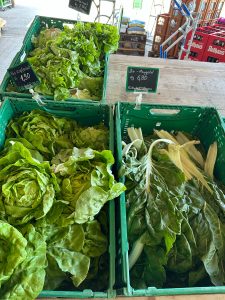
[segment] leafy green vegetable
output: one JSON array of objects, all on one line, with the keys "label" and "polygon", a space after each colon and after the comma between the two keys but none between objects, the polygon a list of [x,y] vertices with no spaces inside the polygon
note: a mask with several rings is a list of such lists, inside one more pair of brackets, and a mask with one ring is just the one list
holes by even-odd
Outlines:
[{"label": "leafy green vegetable", "polygon": [[[23,251],[25,255],[18,266],[14,266],[13,273],[7,281],[2,286],[0,291],[1,299],[10,300],[14,300],[35,299],[43,289],[45,277],[46,257],[46,246],[45,242],[40,234],[36,232],[34,227],[30,224],[27,224],[25,227],[21,228],[21,233],[17,232],[16,234],[17,229],[10,229],[9,232],[14,233],[12,236],[5,240],[5,244],[7,241],[10,245],[11,238],[13,241],[18,243],[15,248],[11,250],[8,257],[14,256],[14,259]],[[9,259],[8,262],[11,269],[13,266],[13,260]],[[8,227],[9,229],[9,224],[5,229]],[[15,237],[18,240],[14,240]],[[20,245],[21,247],[19,251]]]},{"label": "leafy green vegetable", "polygon": [[[191,152],[179,152],[179,145],[167,145],[163,140],[159,140],[154,136],[146,139],[146,143],[131,131],[129,134],[132,138],[132,143],[124,146],[123,153],[123,161],[119,176],[125,176],[127,189],[126,195],[127,203],[127,211],[128,237],[131,251],[129,258],[132,286],[136,288],[146,288],[150,286],[163,287],[184,287],[202,284],[225,285],[225,221],[224,217],[225,195],[221,186],[204,172],[204,160],[202,167],[194,166],[193,152],[195,153],[193,142],[189,141]],[[156,132],[162,139],[169,138],[172,143],[176,143],[176,136],[163,132]],[[181,162],[185,162],[186,174],[182,170]],[[189,170],[196,175],[187,178]],[[147,147],[155,144],[154,148],[147,152]],[[181,156],[184,155],[185,161]]]},{"label": "leafy green vegetable", "polygon": [[71,274],[73,278],[71,278],[73,282],[76,287],[80,285],[80,284],[86,277],[88,273],[90,262],[90,258],[78,252],[72,251],[70,251],[64,248],[54,247],[55,248],[50,248],[48,252],[56,261],[59,267],[63,272],[67,272]]},{"label": "leafy green vegetable", "polygon": [[27,255],[26,248],[27,244],[27,240],[23,236],[18,230],[6,222],[0,221],[0,256],[1,260],[0,265],[0,286],[9,279],[13,273],[15,268],[17,268],[20,263],[25,259]]},{"label": "leafy green vegetable", "polygon": [[108,148],[108,129],[102,124],[92,127],[82,127],[78,125],[76,121],[64,118],[56,117],[44,111],[38,110],[34,110],[29,113],[25,113],[21,116],[13,119],[9,124],[7,128],[7,136],[15,137],[18,142],[18,138],[24,145],[30,149],[37,149],[45,158],[50,160],[57,153],[62,149],[70,149],[74,146],[81,148],[90,147],[97,150],[102,150]]},{"label": "leafy green vegetable", "polygon": [[[97,23],[87,23],[77,22],[72,29],[66,26],[62,31],[55,28],[47,29],[41,31],[38,37],[34,38],[34,43],[35,49],[29,53],[27,60],[32,66],[40,81],[39,85],[35,87],[35,91],[44,95],[53,95],[55,100],[64,100],[71,97],[78,98],[80,94],[82,99],[89,99],[100,100],[102,96],[103,77],[105,62],[105,57],[106,53],[114,52],[118,46],[119,35],[115,26]],[[74,93],[74,89],[83,90],[85,92]]]},{"label": "leafy green vegetable", "polygon": [[[111,170],[114,159],[111,151],[107,150],[108,146],[108,129],[102,124],[90,127],[82,127],[73,120],[55,117],[48,113],[36,110],[15,118],[9,124],[6,131],[6,139],[4,148],[0,153],[0,298],[8,300],[35,299],[43,288],[51,290],[59,289],[72,290],[92,289],[102,291],[108,288],[109,269],[108,244],[108,216],[105,203],[119,195],[125,189],[124,185],[116,182]],[[37,42],[45,46],[45,35]]]},{"label": "leafy green vegetable", "polygon": [[35,89],[36,92],[41,93],[45,95],[54,95],[54,100],[63,100],[70,97],[70,93],[69,89],[75,88],[79,85],[80,79],[83,75],[79,68],[78,57],[76,52],[66,49],[62,49],[53,45],[51,45],[46,48],[38,48],[33,51],[27,59],[34,69],[39,78],[41,83]]},{"label": "leafy green vegetable", "polygon": [[44,48],[48,42],[55,39],[61,34],[61,30],[57,28],[51,28],[41,31],[39,35],[38,36],[33,38],[33,42],[35,46],[35,48],[40,47],[40,48]]},{"label": "leafy green vegetable", "polygon": [[108,148],[108,137],[109,133],[106,127],[102,124],[93,127],[81,128],[79,130],[75,130],[71,132],[70,137],[72,141],[74,146],[78,148],[87,148],[87,147],[100,151]]},{"label": "leafy green vegetable", "polygon": [[58,118],[43,111],[39,110],[34,110],[29,113],[24,113],[23,115],[13,119],[9,124],[7,130],[7,136],[19,138],[24,138],[34,146],[40,153],[48,158],[62,148],[71,148],[73,144],[71,142],[68,135],[72,131],[76,128],[76,122],[74,121],[63,118]]},{"label": "leafy green vegetable", "polygon": [[114,162],[114,159],[111,151],[107,150],[100,152],[87,148],[82,149],[74,148],[71,150],[67,150],[66,155],[64,150],[60,151],[59,153],[52,161],[54,173],[58,176],[61,182],[60,185],[63,200],[69,202],[70,209],[71,213],[70,216],[76,223],[81,224],[93,220],[94,216],[97,215],[106,202],[115,198],[122,193],[125,189],[124,185],[116,182],[112,173],[111,168]]},{"label": "leafy green vegetable", "polygon": [[85,235],[84,243],[82,248],[82,252],[86,255],[90,257],[99,257],[106,252],[107,247],[108,245],[106,236],[102,233],[101,229],[100,224],[97,220],[93,220],[83,225],[84,229]]},{"label": "leafy green vegetable", "polygon": [[[47,249],[48,267],[46,271],[47,272],[45,287],[48,289],[54,289],[60,286],[63,281],[70,279],[77,288],[87,277],[90,265],[90,258],[93,257],[98,258],[107,251],[107,237],[102,232],[99,222],[96,220],[80,225],[70,222],[72,224],[67,224],[66,220],[61,220],[68,217],[63,212],[62,207],[66,208],[66,204],[61,202],[62,203],[57,203],[44,219],[42,219],[36,224],[38,232],[39,232],[45,237],[47,245]],[[60,225],[62,222],[65,226]]]},{"label": "leafy green vegetable", "polygon": [[60,191],[59,189],[55,175],[51,171],[50,166],[48,162],[39,162],[36,158],[32,157],[32,153],[21,143],[12,141],[3,151],[0,157],[0,164],[1,168],[0,173],[0,185],[1,189],[0,200],[0,215],[2,219],[6,219],[11,224],[23,224],[28,222],[33,219],[39,219],[44,217],[51,208],[55,200],[55,193]]}]

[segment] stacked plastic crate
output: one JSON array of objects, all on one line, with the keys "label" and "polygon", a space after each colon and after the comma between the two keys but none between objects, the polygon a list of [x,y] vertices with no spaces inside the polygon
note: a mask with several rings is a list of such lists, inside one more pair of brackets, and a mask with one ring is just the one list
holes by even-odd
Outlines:
[{"label": "stacked plastic crate", "polygon": [[[185,16],[184,18],[171,0],[170,10],[168,14],[162,14],[158,16],[156,26],[155,35],[153,40],[153,44],[152,51],[155,56],[159,56],[159,49],[160,45],[180,27],[185,23]],[[215,21],[220,15],[225,2],[225,0],[203,0],[201,8],[201,15],[202,13],[201,19],[199,23],[200,26],[206,26],[210,24],[215,23]],[[201,2],[200,0],[196,0],[195,5],[193,0],[183,0],[183,3],[187,6],[190,11],[193,10],[196,12],[200,11],[200,6]],[[180,45],[178,44],[168,52],[168,57],[172,57],[177,58],[179,53]],[[179,37],[176,35],[171,42],[172,43]],[[161,21],[164,20],[164,22]]]},{"label": "stacked plastic crate", "polygon": [[215,62],[225,62],[225,28],[224,26],[224,31],[217,32],[213,34],[209,35],[208,41],[206,46],[202,60],[202,61]]},{"label": "stacked plastic crate", "polygon": [[[190,60],[200,61],[217,62],[225,62],[225,24],[224,26],[220,24],[216,24],[211,26],[199,27],[196,32],[191,46],[191,51],[189,55]],[[185,48],[187,49],[188,45],[189,45],[192,32],[190,32],[187,37]],[[181,59],[184,59],[185,54],[183,54]]]},{"label": "stacked plastic crate", "polygon": [[[196,1],[195,3],[195,5],[193,0],[186,0],[182,2],[185,3],[189,10],[190,11],[192,11],[199,12],[201,8],[202,14],[202,16],[205,15],[208,7],[208,2],[212,0],[204,0],[202,3],[202,7],[200,8],[201,1],[199,0]],[[180,44],[178,44],[174,47],[173,56],[177,58],[179,53],[180,48]],[[186,19],[183,15],[180,23],[180,27],[181,26],[185,23]]]}]

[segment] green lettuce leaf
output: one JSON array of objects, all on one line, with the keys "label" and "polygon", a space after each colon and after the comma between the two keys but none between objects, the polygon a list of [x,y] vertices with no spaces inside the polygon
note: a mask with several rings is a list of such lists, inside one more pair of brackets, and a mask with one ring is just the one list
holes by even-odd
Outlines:
[{"label": "green lettuce leaf", "polygon": [[27,241],[19,231],[15,228],[6,222],[0,221],[0,277],[0,289],[3,283],[9,280],[14,271],[19,265],[20,263],[24,261],[27,255],[26,247],[27,245]]},{"label": "green lettuce leaf", "polygon": [[76,122],[70,119],[56,117],[46,112],[39,110],[34,110],[30,112],[26,112],[21,116],[12,119],[7,128],[7,136],[12,137],[21,138],[26,140],[36,148],[44,157],[48,159],[62,148],[71,148],[73,144],[71,142],[69,138],[69,133],[74,130],[77,126]]},{"label": "green lettuce leaf", "polygon": [[58,247],[53,247],[55,248],[49,248],[48,253],[51,256],[55,259],[59,267],[63,272],[67,272],[71,274],[72,276],[71,278],[73,282],[76,287],[80,285],[80,284],[86,277],[87,276],[90,264],[90,258],[82,254],[81,253]]},{"label": "green lettuce leaf", "polygon": [[85,235],[84,243],[82,248],[82,252],[86,255],[90,257],[98,257],[105,253],[107,250],[108,243],[107,241],[107,237],[102,233],[101,229],[100,224],[97,220],[93,220],[93,221],[83,224]]},{"label": "green lettuce leaf", "polygon": [[[30,223],[23,228],[22,227],[21,232],[26,240],[27,244],[25,249],[26,253],[26,257],[21,262],[14,270],[8,281],[2,286],[0,291],[1,299],[10,300],[25,300],[23,299],[31,300],[35,299],[43,289],[45,277],[46,257],[46,244],[41,235],[35,231],[34,227]],[[16,255],[16,252],[13,253]]]},{"label": "green lettuce leaf", "polygon": [[[39,36],[33,39],[34,46],[34,50],[30,52],[27,60],[32,66],[41,83],[35,87],[35,91],[44,95],[54,96],[54,100],[64,100],[69,98],[73,98],[73,90],[78,87],[81,90],[87,90],[86,94],[88,99],[100,100],[102,96],[103,76],[105,61],[105,54],[116,50],[118,46],[119,35],[116,27],[98,23],[87,23],[77,22],[72,29],[66,26],[62,31],[55,28],[46,29],[40,32]],[[80,98],[76,94],[74,98]]]},{"label": "green lettuce leaf", "polygon": [[116,182],[112,173],[111,167],[114,162],[114,158],[110,150],[106,150],[99,152],[89,148],[85,149],[72,148],[74,150],[68,151],[66,156],[63,150],[52,160],[54,173],[59,177],[62,196],[63,200],[68,202],[71,207],[71,214],[70,216],[76,223],[81,224],[93,220],[94,216],[97,215],[106,202],[115,198],[121,194],[125,189],[124,184]]},{"label": "green lettuce leaf", "polygon": [[0,214],[2,218],[7,220],[12,224],[23,224],[28,222],[33,219],[39,219],[44,217],[50,210],[55,200],[55,192],[59,192],[59,187],[55,176],[51,171],[50,166],[48,162],[40,162],[34,158],[33,159],[31,152],[24,145],[19,142],[12,141],[7,148],[5,148],[0,157],[0,164],[1,168],[0,173],[0,184],[2,192],[0,195]]}]

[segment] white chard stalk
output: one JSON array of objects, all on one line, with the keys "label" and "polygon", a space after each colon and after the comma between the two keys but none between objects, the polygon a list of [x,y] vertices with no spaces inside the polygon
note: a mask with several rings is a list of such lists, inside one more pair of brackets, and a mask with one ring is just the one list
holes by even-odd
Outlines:
[{"label": "white chard stalk", "polygon": [[217,142],[214,142],[209,148],[207,155],[207,156],[204,168],[205,173],[211,177],[213,180],[213,177],[214,169],[217,157]]},{"label": "white chard stalk", "polygon": [[194,141],[196,143],[194,143],[187,138],[182,132],[178,132],[176,138],[179,144],[183,145],[184,144],[188,145],[188,143],[191,142],[186,148],[185,149],[190,156],[197,162],[198,162],[202,169],[204,168],[204,162],[205,164],[202,154],[196,148],[194,145],[196,144],[200,144],[200,141]]},{"label": "white chard stalk", "polygon": [[152,159],[152,155],[153,149],[158,143],[163,142],[168,144],[172,144],[175,143],[171,140],[167,139],[158,139],[153,142],[149,148],[149,150],[147,154],[147,160],[146,177],[146,191],[149,192],[150,192],[150,179],[153,167]]}]

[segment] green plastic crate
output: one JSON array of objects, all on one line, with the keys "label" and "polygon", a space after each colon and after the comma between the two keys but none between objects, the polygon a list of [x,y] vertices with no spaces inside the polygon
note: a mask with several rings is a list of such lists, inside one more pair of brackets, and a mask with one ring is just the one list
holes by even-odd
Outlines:
[{"label": "green plastic crate", "polygon": [[[35,16],[35,17],[26,34],[23,41],[23,45],[19,52],[17,53],[9,67],[10,68],[14,67],[23,62],[28,54],[33,48],[32,41],[33,37],[37,36],[41,30],[52,27],[62,29],[64,25],[72,25],[78,22],[75,20],[71,20],[55,18],[42,16]],[[27,93],[7,91],[8,84],[12,83],[8,72],[7,71],[4,77],[0,86],[0,93],[1,97],[7,97],[5,96],[12,97],[27,98],[31,99],[32,95],[27,92]],[[102,99],[98,101],[96,100],[84,99],[78,100],[80,99],[70,98],[64,101],[68,102],[75,102],[80,101],[84,102],[105,103],[106,101],[106,90],[107,78],[108,66],[109,54],[106,54],[105,58],[105,62],[103,84]],[[43,98],[49,100],[53,100],[52,96],[43,95]]]},{"label": "green plastic crate", "polygon": [[[99,105],[95,103],[84,104],[82,103],[76,103],[68,104],[49,101],[47,109],[51,113],[57,116],[69,118],[77,120],[81,125],[88,126],[96,125],[102,122],[109,128],[109,149],[113,152],[114,146],[113,108],[105,104]],[[95,291],[87,289],[82,291],[42,291],[38,298],[50,297],[69,298],[114,298],[115,296],[114,286],[115,282],[115,209],[115,205],[114,201],[109,201],[108,205],[109,225],[109,238],[108,236],[109,244],[108,250],[109,256],[109,276],[108,289],[105,291]],[[21,114],[26,111],[30,111],[34,109],[42,109],[34,100],[18,98],[5,98],[0,110],[0,147],[3,147],[5,139],[5,129],[10,120],[15,116]]]},{"label": "green plastic crate", "polygon": [[[216,140],[218,144],[218,154],[215,169],[215,176],[225,184],[225,124],[215,108],[205,107],[171,106],[165,105],[154,105],[142,104],[140,110],[134,109],[136,104],[126,103],[118,103],[116,106],[116,127],[117,149],[118,169],[121,165],[122,161],[122,140],[129,141],[127,133],[127,128],[131,126],[137,127],[141,127],[144,135],[152,134],[154,128],[168,130],[182,130],[198,137],[206,150]],[[186,295],[197,294],[208,294],[225,293],[225,286],[217,287],[212,286],[208,287],[176,288],[164,288],[159,289],[153,286],[146,289],[133,289],[130,280],[128,256],[129,246],[127,232],[126,207],[126,201],[125,192],[120,197],[118,205],[119,210],[117,210],[120,220],[120,226],[118,230],[119,234],[119,247],[117,257],[118,268],[120,271],[120,276],[117,281],[118,293],[128,296],[144,296],[177,295],[182,294]],[[124,182],[124,178],[119,179]]]},{"label": "green plastic crate", "polygon": [[12,1],[10,0],[0,0],[0,8],[1,10],[5,10],[6,7],[12,7]]}]

